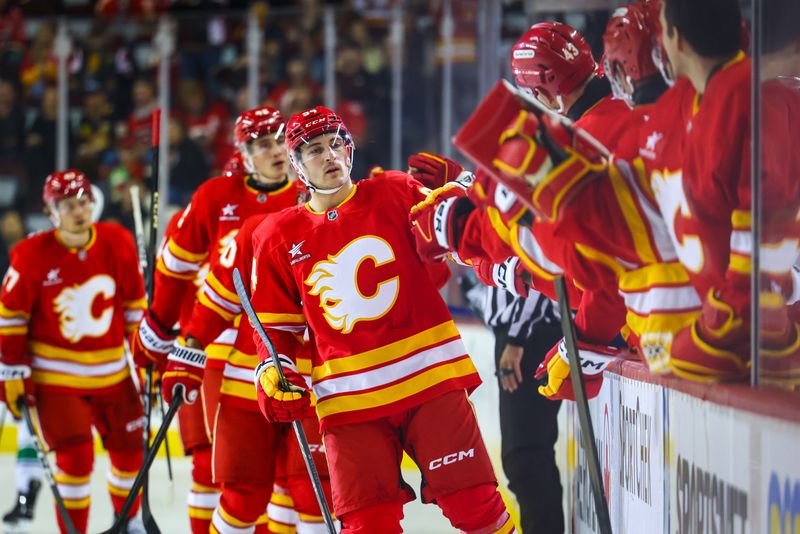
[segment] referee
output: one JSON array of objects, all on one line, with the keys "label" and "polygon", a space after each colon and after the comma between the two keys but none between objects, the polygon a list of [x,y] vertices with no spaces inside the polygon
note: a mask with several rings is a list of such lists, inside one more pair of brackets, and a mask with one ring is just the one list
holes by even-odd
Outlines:
[{"label": "referee", "polygon": [[[523,533],[564,533],[564,522],[562,504],[562,490],[554,449],[558,433],[557,416],[561,401],[551,401],[539,394],[533,377],[536,369],[548,352],[562,337],[557,308],[551,300],[531,289],[527,298],[517,297],[504,289],[477,284],[464,293],[475,308],[480,304],[484,322],[492,329],[495,336],[495,360],[500,389],[499,404],[503,469],[509,481],[509,488],[515,495],[520,507],[520,526]],[[462,290],[466,289],[468,281],[462,280]]]}]

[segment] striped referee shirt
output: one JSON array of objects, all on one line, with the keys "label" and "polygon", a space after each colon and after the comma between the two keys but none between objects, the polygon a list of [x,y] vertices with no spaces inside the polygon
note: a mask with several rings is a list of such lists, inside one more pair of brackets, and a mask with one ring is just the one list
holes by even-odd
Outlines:
[{"label": "striped referee shirt", "polygon": [[491,327],[509,326],[509,343],[520,346],[524,344],[534,331],[535,326],[543,321],[549,323],[555,322],[560,319],[557,308],[552,300],[538,292],[531,289],[527,298],[516,297],[503,289],[495,287],[487,287],[484,299],[483,316],[484,322]]}]

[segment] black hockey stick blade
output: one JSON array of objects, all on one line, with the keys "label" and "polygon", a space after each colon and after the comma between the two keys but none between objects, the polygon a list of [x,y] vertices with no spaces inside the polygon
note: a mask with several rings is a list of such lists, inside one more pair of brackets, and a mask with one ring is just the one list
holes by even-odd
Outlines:
[{"label": "black hockey stick blade", "polygon": [[[327,502],[324,492],[303,427],[299,420],[292,421],[292,423],[302,454],[325,524],[330,534],[336,534],[336,529]],[[234,267],[233,278],[235,289],[245,313],[271,356],[280,377],[282,386],[288,391],[288,386],[274,345],[258,319],[257,315],[251,303],[239,269]]]},{"label": "black hockey stick blade", "polygon": [[558,277],[555,281],[555,286],[561,318],[561,323],[568,355],[571,377],[581,430],[582,444],[587,460],[599,530],[600,534],[612,534],[609,511],[605,496],[602,479],[600,465],[583,377],[577,345],[577,337],[572,319],[571,311],[564,277]]},{"label": "black hockey stick blade", "polygon": [[57,508],[60,517],[68,534],[79,534],[70,517],[63,499],[61,496],[56,483],[53,471],[40,440],[32,419],[29,408],[25,402],[24,398],[20,398],[18,404],[24,420],[32,439],[32,443],[41,466],[47,482],[52,492]]}]

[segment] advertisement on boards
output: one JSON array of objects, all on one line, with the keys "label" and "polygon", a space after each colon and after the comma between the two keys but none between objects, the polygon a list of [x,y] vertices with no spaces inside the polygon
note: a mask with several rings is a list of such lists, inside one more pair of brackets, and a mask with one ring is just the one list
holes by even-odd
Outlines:
[{"label": "advertisement on boards", "polygon": [[669,419],[668,439],[670,488],[668,497],[670,514],[669,532],[679,534],[738,534],[766,532],[752,524],[750,509],[751,471],[750,467],[752,419],[746,414],[673,390],[668,393]]}]

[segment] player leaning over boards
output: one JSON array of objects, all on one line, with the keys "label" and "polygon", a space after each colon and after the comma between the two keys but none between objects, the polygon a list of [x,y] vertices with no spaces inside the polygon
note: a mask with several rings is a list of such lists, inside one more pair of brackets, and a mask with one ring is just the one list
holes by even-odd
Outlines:
[{"label": "player leaning over boards", "polygon": [[420,183],[404,172],[388,171],[383,177],[354,184],[351,179],[354,145],[348,130],[335,112],[321,106],[293,116],[287,126],[287,147],[293,167],[312,190],[309,203],[269,215],[254,234],[253,306],[276,346],[294,391],[279,390],[276,370],[260,340],[255,341],[263,361],[254,373],[261,411],[269,421],[290,421],[300,416],[310,403],[310,395],[293,362],[300,345],[299,336],[307,326],[316,349],[312,362],[312,381],[330,469],[334,510],[346,533],[401,533],[402,505],[415,497],[413,491],[400,477],[400,460],[405,450],[423,471],[422,501],[436,503],[455,527],[466,532],[516,532],[506,510],[467,395],[481,383],[450,316],[415,249],[408,221],[409,208],[424,198]]},{"label": "player leaning over boards", "polygon": [[[0,397],[18,419],[18,399],[23,395],[28,406],[36,405],[40,429],[56,460],[56,482],[73,524],[80,533],[86,531],[90,501],[90,478],[94,458],[92,426],[98,431],[112,463],[106,478],[114,509],[120,510],[142,462],[142,407],[127,365],[123,343],[125,332],[135,329],[145,306],[144,285],[132,236],[122,227],[113,223],[91,223],[93,199],[88,178],[81,172],[72,169],[51,174],[45,182],[43,200],[55,229],[26,238],[11,251],[11,264],[4,278],[0,302]],[[128,524],[127,532],[144,532],[139,518]],[[138,510],[138,499],[130,513],[132,517]]]}]

